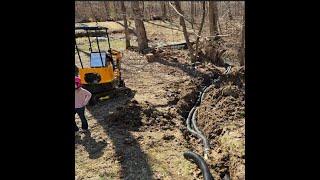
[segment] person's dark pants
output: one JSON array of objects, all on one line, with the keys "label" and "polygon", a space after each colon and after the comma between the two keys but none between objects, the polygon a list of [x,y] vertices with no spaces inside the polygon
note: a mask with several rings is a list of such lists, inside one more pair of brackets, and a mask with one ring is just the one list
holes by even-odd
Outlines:
[{"label": "person's dark pants", "polygon": [[[88,129],[88,125],[87,120],[85,116],[85,107],[81,107],[83,108],[75,108],[75,114],[79,114],[78,115],[80,118],[82,125],[82,129],[86,130]],[[78,131],[79,129],[77,126],[75,121],[74,120],[74,125],[75,131]]]}]

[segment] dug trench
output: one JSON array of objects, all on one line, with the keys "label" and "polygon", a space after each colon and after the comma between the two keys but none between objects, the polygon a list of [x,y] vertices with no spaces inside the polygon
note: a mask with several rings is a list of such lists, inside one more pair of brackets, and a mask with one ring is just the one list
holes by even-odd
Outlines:
[{"label": "dug trench", "polygon": [[[209,157],[206,162],[210,167],[211,172],[215,179],[222,179],[228,177],[232,179],[245,179],[245,95],[244,72],[244,68],[234,67],[228,75],[220,74],[220,81],[217,81],[207,92],[198,108],[196,116],[198,127],[209,141],[210,147]],[[195,146],[194,153],[203,154],[203,144],[199,145],[199,139],[192,137],[188,140]],[[186,138],[190,138],[187,135]]]},{"label": "dug trench", "polygon": [[[210,84],[214,76],[221,75],[221,71],[213,67],[207,66],[191,66],[187,60],[187,53],[183,51],[171,51],[165,48],[151,63],[143,56],[133,51],[126,51],[123,60],[123,74],[128,91],[106,100],[95,106],[88,107],[86,112],[91,133],[82,133],[76,134],[76,179],[202,179],[201,173],[197,166],[184,158],[183,153],[190,150],[202,155],[202,142],[197,138],[190,135],[186,128],[185,119],[196,100],[199,92],[203,86]],[[243,94],[233,95],[242,91],[245,87],[241,85],[242,81],[235,76],[224,77],[220,86],[209,92],[199,108],[198,119],[198,125],[210,142],[211,149],[207,163],[215,179],[221,179],[226,173],[230,174],[231,179],[245,179],[242,173],[244,162],[244,155],[239,152],[230,151],[230,145],[225,143],[233,137],[242,143],[244,131],[238,130],[244,127],[244,115],[243,111],[244,105]],[[224,97],[219,99],[220,91],[224,92]],[[231,90],[223,90],[225,86],[231,86]],[[231,108],[238,108],[236,112],[229,112]],[[229,103],[236,103],[231,107],[227,107]],[[237,129],[241,134],[234,133]],[[78,116],[76,120],[80,127]],[[229,109],[228,114],[223,113]],[[239,69],[233,73],[239,73]]]}]

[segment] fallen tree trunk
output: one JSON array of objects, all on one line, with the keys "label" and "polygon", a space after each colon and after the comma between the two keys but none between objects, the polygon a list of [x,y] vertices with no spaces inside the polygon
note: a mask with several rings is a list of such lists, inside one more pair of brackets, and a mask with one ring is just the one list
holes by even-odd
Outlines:
[{"label": "fallen tree trunk", "polygon": [[105,31],[87,31],[89,32],[83,31],[77,31],[75,32],[75,36],[76,38],[83,37],[87,37],[88,35],[91,36],[96,37],[96,36],[100,37],[101,36],[105,36]]},{"label": "fallen tree trunk", "polygon": [[[97,37],[104,36],[102,37],[106,36],[105,33],[105,31],[88,31],[89,35],[90,36],[94,36],[92,37],[99,36]],[[87,32],[85,31],[76,31],[75,33],[75,37],[77,38],[81,37],[85,37],[87,36]],[[122,30],[116,30],[110,31],[108,30],[109,35],[111,33],[124,33],[125,31],[125,29],[120,29]],[[136,35],[136,34],[132,29],[128,29],[130,35],[131,32],[132,34]]]},{"label": "fallen tree trunk", "polygon": [[[164,45],[158,46],[155,48],[168,48],[183,49],[188,49],[187,43],[185,42],[178,42],[176,43],[166,44]],[[196,43],[193,41],[189,43],[192,45]]]}]

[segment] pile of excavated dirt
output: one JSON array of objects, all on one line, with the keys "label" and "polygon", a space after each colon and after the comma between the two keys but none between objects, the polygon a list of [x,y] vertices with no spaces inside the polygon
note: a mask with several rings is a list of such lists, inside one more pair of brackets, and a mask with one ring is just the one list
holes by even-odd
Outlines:
[{"label": "pile of excavated dirt", "polygon": [[170,130],[174,129],[176,124],[172,119],[177,117],[169,112],[163,112],[159,111],[146,101],[144,104],[140,104],[135,100],[129,100],[125,106],[121,106],[117,107],[115,112],[108,116],[109,126],[119,126],[129,129],[133,131],[140,131],[149,128],[151,125],[154,130]]},{"label": "pile of excavated dirt", "polygon": [[[204,99],[199,107],[197,118],[197,123],[199,128],[209,140],[211,149],[208,160],[206,160],[215,179],[222,179],[227,173],[233,179],[241,180],[245,178],[245,155],[244,151],[245,135],[245,73],[243,67],[233,67],[228,74],[222,74],[224,68],[218,69],[209,65],[205,66],[195,66],[199,76],[185,81],[178,84],[169,84],[165,89],[168,93],[169,103],[173,104],[175,108],[172,114],[182,117],[183,124],[179,128],[183,134],[185,139],[191,143],[187,147],[202,156],[203,148],[201,140],[194,136],[186,129],[185,122],[189,112],[194,105],[200,92],[204,85],[208,86],[213,75],[220,76],[220,80],[206,94]],[[196,178],[201,178],[201,173],[196,173]]]},{"label": "pile of excavated dirt", "polygon": [[208,162],[211,166],[211,170],[215,177],[215,179],[221,179],[225,174],[229,174],[232,180],[240,180],[245,179],[245,99],[244,68],[233,68],[229,74],[221,76],[221,82],[209,90],[199,108],[197,116],[197,123],[199,127],[210,142],[211,150]]}]

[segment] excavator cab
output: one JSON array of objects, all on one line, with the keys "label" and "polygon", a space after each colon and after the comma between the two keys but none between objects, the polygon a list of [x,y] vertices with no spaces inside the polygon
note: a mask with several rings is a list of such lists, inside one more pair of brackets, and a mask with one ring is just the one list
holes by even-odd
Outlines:
[{"label": "excavator cab", "polygon": [[[121,68],[120,64],[122,56],[120,52],[111,48],[110,43],[108,32],[108,28],[95,26],[96,27],[81,26],[83,27],[76,27],[74,31],[80,31],[85,34],[89,44],[89,53],[85,53],[87,57],[85,58],[81,57],[80,52],[84,52],[84,50],[78,47],[77,40],[77,35],[75,39],[75,44],[76,52],[78,56],[76,56],[76,75],[80,76],[82,85],[82,87],[86,89],[92,93],[92,97],[89,103],[91,105],[98,103],[99,99],[103,96],[105,96],[118,88],[125,87],[125,84],[121,76]],[[101,49],[101,39],[108,43],[108,49]],[[94,51],[94,47],[97,49]]]}]

